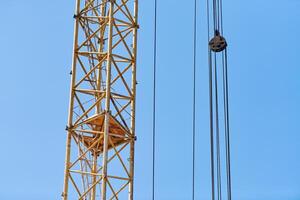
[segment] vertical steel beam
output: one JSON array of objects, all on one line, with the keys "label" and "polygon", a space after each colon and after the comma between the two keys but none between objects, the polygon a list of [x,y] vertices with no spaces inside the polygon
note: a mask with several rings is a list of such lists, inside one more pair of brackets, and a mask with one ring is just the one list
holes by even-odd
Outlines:
[{"label": "vertical steel beam", "polygon": [[113,22],[114,4],[114,0],[111,0],[109,4],[110,4],[109,9],[109,15],[108,42],[107,57],[107,61],[106,72],[107,70],[106,79],[106,90],[105,97],[106,95],[105,110],[105,117],[104,132],[103,153],[103,159],[102,180],[102,195],[101,200],[106,200],[107,184],[107,164],[108,158],[107,160],[108,154],[109,133],[110,106],[110,101],[111,93],[110,95],[111,89],[111,74],[112,54],[112,50],[113,30]]},{"label": "vertical steel beam", "polygon": [[[79,25],[78,18],[75,18],[74,27],[74,34],[73,49],[72,62],[71,81],[69,103],[68,126],[67,129],[66,152],[65,159],[65,170],[64,183],[62,196],[63,200],[68,200],[68,195],[69,179],[69,175],[70,155],[71,146],[72,128],[73,117],[74,97],[74,89],[76,73],[77,48],[78,40],[78,29]],[[75,16],[79,14],[80,6],[80,0],[76,0]]]},{"label": "vertical steel beam", "polygon": [[[134,0],[134,18],[133,45],[133,51],[134,59],[133,57],[132,76],[132,95],[135,97],[136,95],[136,87],[137,83],[136,76],[137,56],[137,39],[138,19],[138,0]],[[135,118],[133,117],[131,120],[131,132],[133,139],[130,144],[130,157],[129,161],[130,163],[130,173],[129,194],[129,200],[133,200],[134,196],[134,179],[133,181],[134,173],[134,164],[135,154],[134,156],[135,150]],[[135,115],[135,111],[136,107],[135,98],[134,99],[131,100],[131,116],[136,116]]]},{"label": "vertical steel beam", "polygon": [[[99,44],[99,48],[98,53],[99,51],[99,56],[101,56],[101,54],[104,50],[104,42],[105,32],[105,28],[102,29],[104,30],[100,30],[99,37],[100,39]],[[104,62],[100,63],[100,66],[98,70],[97,79],[97,90],[99,91],[101,90],[102,82],[102,71],[101,69],[103,64],[102,63]],[[101,4],[100,8],[101,12],[100,15],[102,18],[98,20],[101,24],[103,22],[103,18],[105,14],[105,5]],[[101,103],[100,101],[96,108],[96,113],[98,113],[98,114],[102,111],[101,108]],[[98,96],[95,98],[99,98],[100,96],[99,94],[95,95]]]},{"label": "vertical steel beam", "polygon": [[[95,175],[97,172],[97,161],[98,155],[97,157],[97,152],[94,152],[93,159],[93,167],[92,171],[94,174],[92,178],[92,184],[95,184],[97,180],[97,176]],[[92,188],[91,200],[95,200],[96,198],[96,186]]]}]

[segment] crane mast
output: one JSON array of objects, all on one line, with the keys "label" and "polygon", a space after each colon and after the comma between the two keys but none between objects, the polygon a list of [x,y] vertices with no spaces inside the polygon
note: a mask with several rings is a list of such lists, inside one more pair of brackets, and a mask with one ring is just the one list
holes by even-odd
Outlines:
[{"label": "crane mast", "polygon": [[136,69],[138,14],[138,0],[76,0],[73,53],[69,110],[68,124],[66,128],[67,132],[64,185],[62,196],[63,200],[127,199],[132,200],[133,196],[134,163],[135,125]]}]

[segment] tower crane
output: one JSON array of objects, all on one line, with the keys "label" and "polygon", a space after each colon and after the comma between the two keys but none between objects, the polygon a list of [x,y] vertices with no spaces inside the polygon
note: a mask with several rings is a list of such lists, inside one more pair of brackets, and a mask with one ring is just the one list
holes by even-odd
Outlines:
[{"label": "tower crane", "polygon": [[62,196],[62,200],[128,199],[133,200],[134,155],[135,135],[135,107],[136,85],[136,68],[138,17],[138,0],[76,0],[74,32],[74,39],[72,68],[68,123],[66,128],[67,133],[64,184]]},{"label": "tower crane", "polygon": [[[133,200],[134,194],[134,159],[136,135],[135,130],[135,118],[137,51],[138,11],[138,0],[76,0],[76,5],[74,17],[74,33],[70,96],[66,146],[64,183],[62,196],[62,200],[89,200],[126,199]],[[223,34],[222,0],[207,0],[208,26],[209,86],[210,114],[210,124],[212,200],[221,200],[225,193],[227,200],[231,200],[231,183],[229,121],[227,48],[227,42]],[[195,169],[196,103],[196,78],[197,0],[194,0],[195,4],[194,17],[194,62],[193,85],[193,160],[192,199],[195,200]],[[155,102],[156,84],[155,80],[156,74],[157,0],[155,0],[154,55],[153,128],[153,162],[152,199],[155,200]],[[226,185],[221,179],[226,174]],[[221,103],[224,107],[222,112],[220,108]]]}]

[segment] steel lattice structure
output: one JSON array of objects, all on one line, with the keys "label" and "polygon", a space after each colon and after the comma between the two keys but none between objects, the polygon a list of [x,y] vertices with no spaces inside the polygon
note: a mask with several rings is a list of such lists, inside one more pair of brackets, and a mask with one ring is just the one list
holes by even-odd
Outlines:
[{"label": "steel lattice structure", "polygon": [[135,113],[137,34],[138,25],[137,20],[138,0],[77,0],[75,14],[73,58],[68,124],[67,129],[66,158],[64,184],[62,196],[64,200],[127,199],[133,200],[134,155],[135,133]]}]

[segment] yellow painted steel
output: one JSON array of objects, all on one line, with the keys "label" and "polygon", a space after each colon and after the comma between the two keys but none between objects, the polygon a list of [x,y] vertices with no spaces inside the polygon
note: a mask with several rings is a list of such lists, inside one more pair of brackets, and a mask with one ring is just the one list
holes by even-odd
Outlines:
[{"label": "yellow painted steel", "polygon": [[136,69],[138,15],[138,0],[76,0],[74,38],[72,72],[70,95],[69,114],[67,129],[66,154],[64,184],[62,196],[63,200],[127,199],[133,200],[134,162],[135,128]]}]

